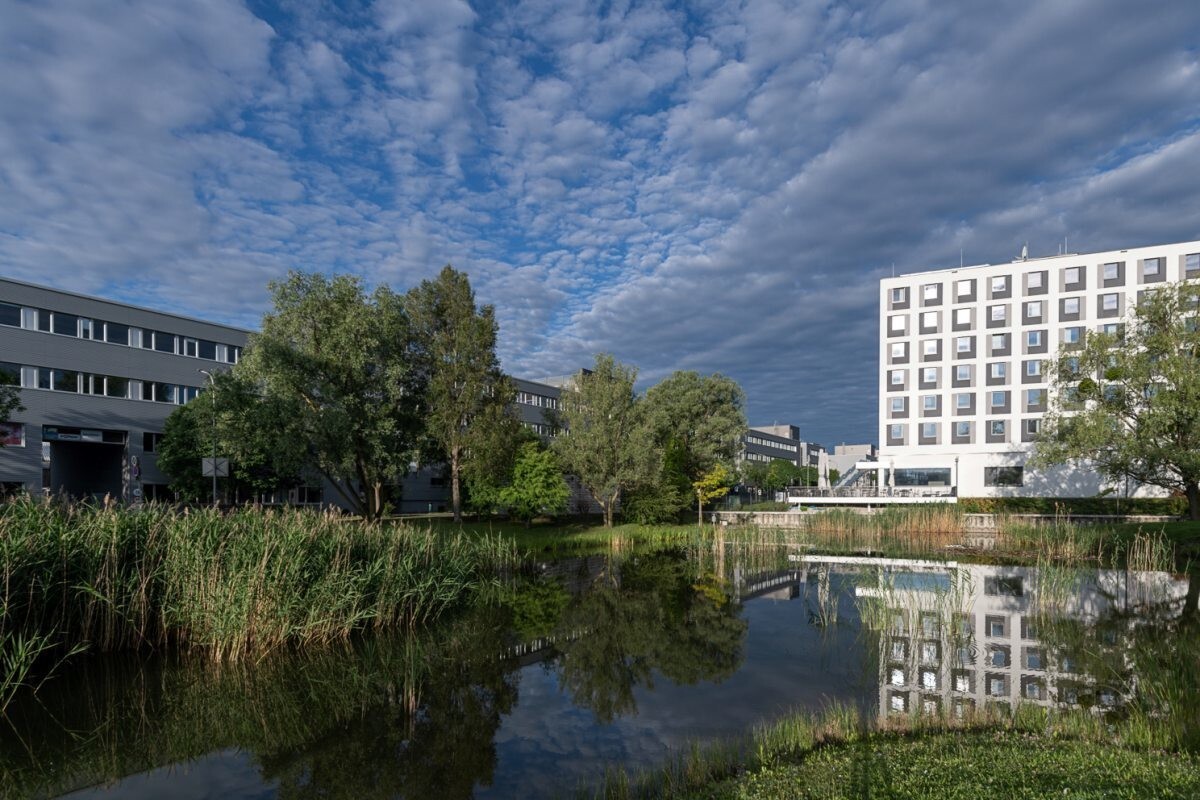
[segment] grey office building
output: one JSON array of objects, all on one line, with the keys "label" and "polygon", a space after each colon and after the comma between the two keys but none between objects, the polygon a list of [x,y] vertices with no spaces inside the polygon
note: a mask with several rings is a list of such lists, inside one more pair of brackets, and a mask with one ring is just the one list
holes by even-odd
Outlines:
[{"label": "grey office building", "polygon": [[245,330],[0,278],[0,371],[19,388],[24,411],[17,412],[2,433],[6,445],[0,449],[0,482],[6,490],[25,489],[134,502],[143,497],[163,497],[167,479],[156,467],[155,451],[167,417],[175,407],[195,397],[207,382],[200,370],[220,371],[237,362],[249,334]]}]

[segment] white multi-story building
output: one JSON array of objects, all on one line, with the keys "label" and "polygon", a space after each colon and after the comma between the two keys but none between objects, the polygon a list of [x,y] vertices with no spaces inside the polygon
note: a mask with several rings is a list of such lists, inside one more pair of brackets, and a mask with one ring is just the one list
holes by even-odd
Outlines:
[{"label": "white multi-story building", "polygon": [[[903,275],[881,280],[879,417],[880,467],[889,471],[889,486],[956,486],[958,496],[1024,495],[1075,497],[1094,495],[1108,487],[1095,472],[1073,466],[1034,471],[1027,463],[1049,401],[1050,363],[1064,350],[1081,345],[1088,331],[1112,331],[1121,326],[1142,292],[1158,284],[1200,277],[1200,241],[1085,254],[1071,254]],[[1122,491],[1137,491],[1137,487],[1110,487]]]}]

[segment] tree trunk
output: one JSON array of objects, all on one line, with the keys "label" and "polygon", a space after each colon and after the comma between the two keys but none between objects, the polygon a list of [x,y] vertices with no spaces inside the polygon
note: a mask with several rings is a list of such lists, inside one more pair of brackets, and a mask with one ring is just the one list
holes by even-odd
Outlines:
[{"label": "tree trunk", "polygon": [[451,485],[452,499],[453,521],[460,524],[462,520],[461,511],[460,472],[460,453],[458,448],[451,448]]},{"label": "tree trunk", "polygon": [[1187,592],[1180,618],[1181,623],[1188,625],[1196,624],[1198,617],[1198,607],[1200,607],[1200,569],[1194,568],[1189,571],[1189,580]]},{"label": "tree trunk", "polygon": [[698,491],[697,496],[698,522],[698,527],[702,529],[703,527],[703,501],[702,497]]},{"label": "tree trunk", "polygon": [[1200,520],[1200,485],[1194,482],[1189,484],[1185,488],[1185,492],[1188,500],[1189,512],[1189,520]]}]

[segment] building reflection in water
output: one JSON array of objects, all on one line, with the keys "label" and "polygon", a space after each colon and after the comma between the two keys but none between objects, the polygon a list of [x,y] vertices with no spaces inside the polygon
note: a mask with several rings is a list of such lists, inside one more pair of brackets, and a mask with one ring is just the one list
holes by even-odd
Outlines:
[{"label": "building reflection in water", "polygon": [[927,562],[899,559],[844,558],[811,556],[803,558],[805,570],[822,584],[830,571],[858,573],[856,596],[865,627],[878,635],[880,722],[896,716],[945,715],[961,718],[992,706],[1010,710],[1020,703],[1052,707],[1085,707],[1098,714],[1120,709],[1137,683],[1127,652],[1131,635],[1154,619],[1179,613],[1187,593],[1187,581],[1166,573],[1113,570],[1066,570]]}]

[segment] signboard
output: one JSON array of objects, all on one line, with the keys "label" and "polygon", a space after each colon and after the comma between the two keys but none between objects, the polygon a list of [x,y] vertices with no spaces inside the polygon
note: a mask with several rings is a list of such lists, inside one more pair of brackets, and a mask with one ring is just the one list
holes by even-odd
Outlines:
[{"label": "signboard", "polygon": [[227,477],[229,473],[229,462],[227,458],[215,458],[202,458],[202,474],[205,478],[214,476],[218,477]]},{"label": "signboard", "polygon": [[17,423],[10,422],[0,424],[0,445],[7,447],[25,447],[25,428],[23,423]]}]

